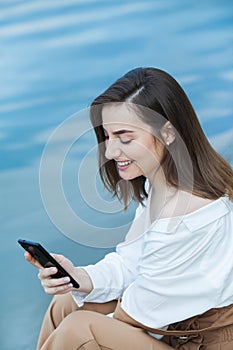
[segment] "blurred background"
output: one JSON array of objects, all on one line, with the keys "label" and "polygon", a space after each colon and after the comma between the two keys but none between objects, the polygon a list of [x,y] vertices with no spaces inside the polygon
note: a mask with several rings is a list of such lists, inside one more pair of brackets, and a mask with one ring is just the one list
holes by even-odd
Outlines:
[{"label": "blurred background", "polygon": [[[23,251],[16,242],[18,238],[26,238],[40,242],[50,251],[64,254],[79,265],[94,263],[114,248],[115,244],[122,239],[121,235],[105,244],[94,244],[81,238],[81,227],[76,227],[76,237],[71,237],[61,230],[50,218],[42,201],[39,183],[39,171],[42,154],[50,133],[71,116],[89,106],[92,100],[118,78],[129,70],[141,66],[154,66],[167,71],[176,78],[186,91],[197,113],[204,130],[212,144],[229,162],[233,163],[233,22],[233,8],[231,0],[157,0],[131,1],[64,0],[4,1],[0,2],[0,188],[1,243],[0,247],[1,271],[1,288],[0,349],[5,350],[34,350],[42,318],[50,299],[43,291],[37,278],[37,271],[24,262]],[[88,159],[88,153],[95,145],[93,132],[87,132],[78,144],[72,145],[64,163],[64,187],[68,203],[87,225],[97,226],[111,235],[111,227],[122,225],[121,234],[125,234],[134,212],[135,206],[133,202],[127,213],[123,213],[121,208],[114,209],[111,213],[104,210],[98,212],[98,200],[113,201],[97,183],[99,199],[92,197],[92,205],[82,198],[77,178],[78,168],[84,158]],[[90,168],[83,166],[84,178],[89,182]],[[54,208],[59,204],[54,200]]]}]

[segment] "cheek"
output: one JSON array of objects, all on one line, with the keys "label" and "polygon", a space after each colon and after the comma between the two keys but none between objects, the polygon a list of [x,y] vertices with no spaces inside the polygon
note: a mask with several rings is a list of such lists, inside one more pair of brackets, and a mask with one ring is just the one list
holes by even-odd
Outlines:
[{"label": "cheek", "polygon": [[155,140],[153,139],[148,146],[149,151],[150,155],[150,158],[152,158],[154,162],[159,163],[162,159],[164,151],[164,147],[162,143],[158,140],[157,139]]},{"label": "cheek", "polygon": [[149,162],[154,164],[159,162],[161,158],[162,152],[161,146],[156,144],[154,140],[150,140],[146,143],[140,144],[137,145],[137,149],[135,149],[135,153],[138,157],[138,159],[140,158],[142,162],[149,163]]}]

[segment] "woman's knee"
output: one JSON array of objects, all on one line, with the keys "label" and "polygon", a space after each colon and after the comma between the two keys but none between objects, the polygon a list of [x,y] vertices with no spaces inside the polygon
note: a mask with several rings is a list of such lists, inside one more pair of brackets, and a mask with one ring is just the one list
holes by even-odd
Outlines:
[{"label": "woman's knee", "polygon": [[67,342],[67,345],[71,345],[75,344],[76,348],[80,347],[87,342],[93,340],[94,336],[91,329],[92,311],[79,310],[70,314],[65,318],[63,320],[60,324],[58,329],[56,329],[57,337],[61,339],[62,342]]}]

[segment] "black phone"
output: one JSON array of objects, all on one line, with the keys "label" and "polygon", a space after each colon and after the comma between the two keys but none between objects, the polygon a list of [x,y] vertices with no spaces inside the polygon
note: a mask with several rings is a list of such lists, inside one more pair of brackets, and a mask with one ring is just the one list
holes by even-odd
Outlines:
[{"label": "black phone", "polygon": [[68,276],[70,278],[70,282],[72,283],[74,288],[79,288],[80,286],[78,282],[55,260],[46,250],[41,244],[23,239],[18,239],[18,243],[27,251],[44,267],[56,267],[58,270],[57,274],[51,275],[51,278],[60,278]]}]

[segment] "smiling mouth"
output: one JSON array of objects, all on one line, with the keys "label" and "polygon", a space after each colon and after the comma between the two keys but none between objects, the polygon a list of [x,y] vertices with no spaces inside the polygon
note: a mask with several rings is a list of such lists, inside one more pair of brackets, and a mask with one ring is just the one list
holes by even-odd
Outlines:
[{"label": "smiling mouth", "polygon": [[127,168],[128,168],[129,165],[133,163],[133,161],[129,160],[125,161],[116,161],[118,169],[123,170]]}]

